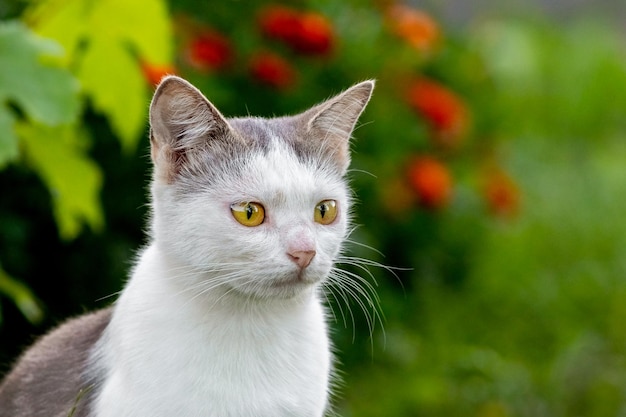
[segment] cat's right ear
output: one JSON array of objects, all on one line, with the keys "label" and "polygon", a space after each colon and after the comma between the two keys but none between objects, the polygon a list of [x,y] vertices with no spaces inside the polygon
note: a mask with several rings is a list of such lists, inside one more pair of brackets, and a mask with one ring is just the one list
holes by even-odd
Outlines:
[{"label": "cat's right ear", "polygon": [[189,163],[194,153],[203,148],[211,138],[222,137],[231,130],[229,124],[224,117],[204,96],[198,89],[180,77],[168,76],[163,79],[155,91],[150,108],[150,131],[151,155],[157,175],[168,183],[172,182],[180,172],[184,164]]},{"label": "cat's right ear", "polygon": [[346,173],[350,162],[349,147],[349,141],[357,121],[370,99],[375,85],[373,79],[357,84],[340,94],[316,106],[304,113],[302,117],[308,122],[306,130],[311,136],[308,141],[315,140],[321,143],[320,149],[335,162],[342,176]]}]

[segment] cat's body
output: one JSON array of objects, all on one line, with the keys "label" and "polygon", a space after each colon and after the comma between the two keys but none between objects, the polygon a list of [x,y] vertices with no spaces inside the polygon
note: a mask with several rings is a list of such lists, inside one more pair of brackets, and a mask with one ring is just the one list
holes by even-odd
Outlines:
[{"label": "cat's body", "polygon": [[344,177],[349,161],[349,138],[355,123],[369,99],[374,83],[364,82],[298,116],[275,119],[225,119],[196,89],[181,79],[169,77],[159,86],[151,107],[152,156],[155,166],[152,188],[152,241],[141,254],[129,282],[114,307],[69,322],[44,338],[28,351],[0,387],[0,417],[77,417],[322,416],[327,408],[332,362],[320,289],[331,274],[348,229],[349,196]]}]

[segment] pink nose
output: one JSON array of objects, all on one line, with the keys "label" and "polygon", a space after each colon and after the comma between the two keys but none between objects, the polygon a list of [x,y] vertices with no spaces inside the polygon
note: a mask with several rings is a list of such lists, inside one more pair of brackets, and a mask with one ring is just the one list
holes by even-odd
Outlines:
[{"label": "pink nose", "polygon": [[302,251],[297,251],[289,252],[288,255],[300,268],[304,269],[309,265],[316,254],[315,250],[304,250]]}]

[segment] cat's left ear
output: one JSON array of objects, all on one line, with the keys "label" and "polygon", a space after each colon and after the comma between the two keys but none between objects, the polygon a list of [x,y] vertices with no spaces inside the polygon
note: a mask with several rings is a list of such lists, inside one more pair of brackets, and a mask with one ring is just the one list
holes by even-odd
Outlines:
[{"label": "cat's left ear", "polygon": [[305,113],[305,117],[310,117],[307,126],[309,140],[321,141],[321,148],[338,166],[342,175],[346,172],[350,162],[349,141],[357,121],[370,99],[375,85],[375,80],[368,80],[355,85],[342,93],[314,107]]}]

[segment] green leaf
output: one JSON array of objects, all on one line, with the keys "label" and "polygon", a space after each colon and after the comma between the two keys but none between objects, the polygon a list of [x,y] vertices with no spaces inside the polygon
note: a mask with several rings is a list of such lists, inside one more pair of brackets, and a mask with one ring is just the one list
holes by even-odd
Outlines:
[{"label": "green leaf", "polygon": [[[147,100],[148,100],[146,84],[136,60],[125,50],[124,45],[105,38],[92,39],[90,47],[86,52],[78,75],[82,82],[85,90],[91,99],[95,109],[106,115],[113,129],[120,139],[126,150],[131,150],[135,147],[146,122]],[[115,62],[115,65],[107,65],[106,62]]]},{"label": "green leaf", "polygon": [[71,65],[73,60],[77,53],[82,39],[84,38],[89,26],[88,18],[91,8],[88,2],[84,1],[65,1],[61,4],[57,1],[42,1],[36,3],[25,12],[24,20],[42,36],[56,40],[66,51],[63,62],[67,66]]},{"label": "green leaf", "polygon": [[88,141],[86,133],[72,126],[52,128],[39,125],[31,125],[19,124],[17,131],[23,141],[27,160],[38,173],[46,184],[51,193],[54,211],[61,237],[65,239],[71,239],[77,236],[85,222],[97,231],[103,227],[103,216],[99,199],[102,182],[102,174],[100,168],[86,154],[84,149]]},{"label": "green leaf", "polygon": [[80,102],[78,94],[79,86],[77,80],[66,70],[60,67],[59,57],[63,54],[62,48],[54,42],[37,36],[21,23],[12,21],[10,22],[0,22],[0,169],[17,157],[19,153],[17,137],[14,132],[14,124],[16,117],[8,104],[11,103],[20,109],[28,120],[44,124],[53,125],[76,122],[80,109]]},{"label": "green leaf", "polygon": [[[75,122],[80,110],[80,103],[78,95],[79,85],[69,72],[59,66],[59,61],[54,59],[62,55],[62,48],[54,42],[34,35],[30,30],[20,23],[16,22],[0,23],[0,103],[12,102],[21,108],[31,120],[45,124],[54,125]],[[8,118],[5,114],[4,123]]]},{"label": "green leaf", "polygon": [[46,0],[29,10],[28,19],[38,32],[61,42],[72,55],[69,61],[75,68],[86,92],[97,110],[106,116],[125,149],[130,150],[136,146],[147,120],[147,103],[150,87],[143,76],[141,64],[145,62],[155,65],[168,65],[173,57],[172,30],[164,0],[102,0],[95,2],[91,0],[62,1]]},{"label": "green leaf", "polygon": [[[96,3],[92,13],[91,28],[91,33],[101,38],[116,39],[120,43],[128,45],[139,58],[153,64],[167,64],[171,62],[173,55],[172,28],[165,1],[161,0],[137,0],[133,1],[121,0],[104,0]],[[117,23],[112,25],[112,20]]]},{"label": "green leaf", "polygon": [[0,267],[0,294],[3,294],[9,298],[18,308],[27,319],[30,322],[34,324],[40,323],[44,315],[40,303],[28,287],[10,276]]}]

